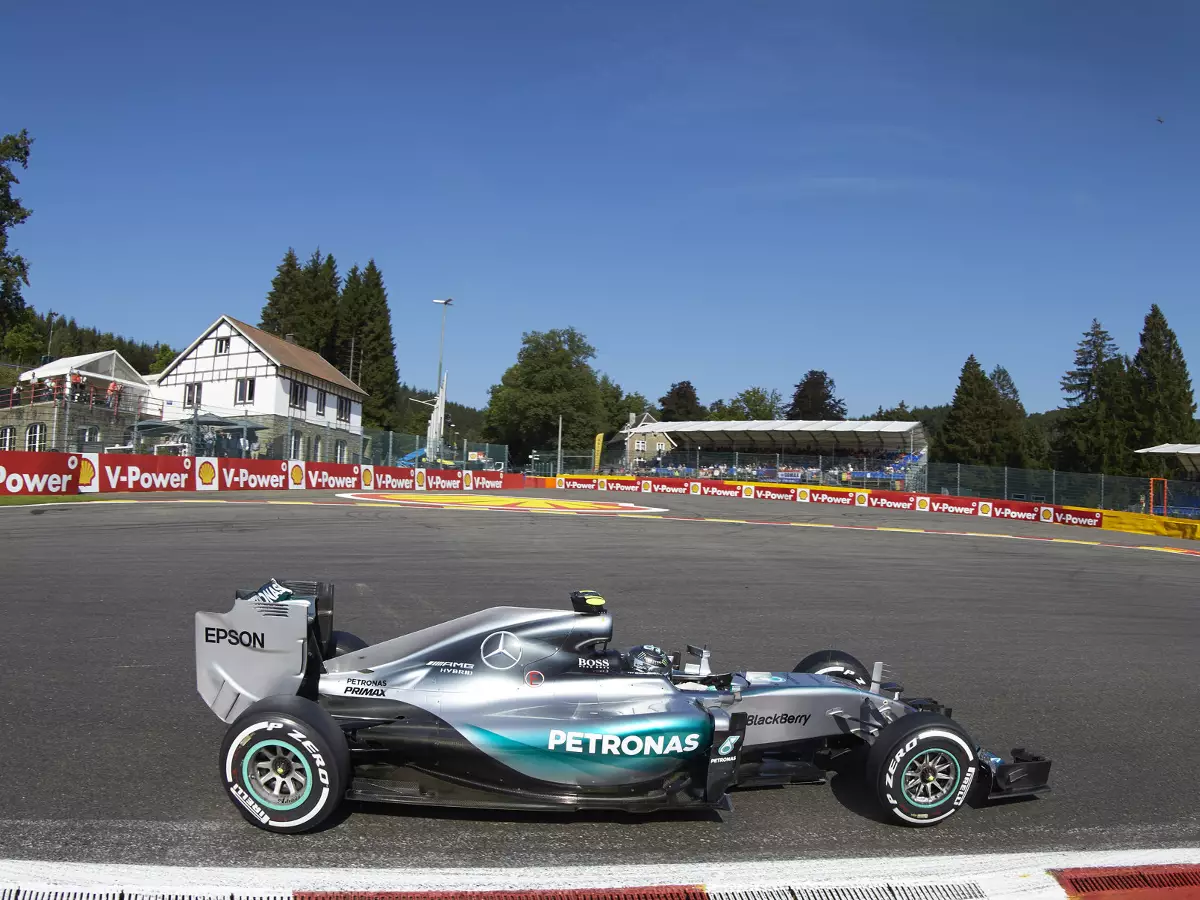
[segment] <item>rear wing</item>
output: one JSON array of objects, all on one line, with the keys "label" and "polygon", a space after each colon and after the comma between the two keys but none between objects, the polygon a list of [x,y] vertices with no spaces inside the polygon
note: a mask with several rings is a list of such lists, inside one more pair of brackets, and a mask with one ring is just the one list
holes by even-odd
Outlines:
[{"label": "rear wing", "polygon": [[197,689],[207,705],[228,724],[251,704],[269,695],[302,693],[307,675],[319,675],[322,660],[328,656],[332,632],[333,586],[321,582],[273,580],[256,591],[237,590],[232,609],[225,613],[198,612],[195,616],[195,642]]}]

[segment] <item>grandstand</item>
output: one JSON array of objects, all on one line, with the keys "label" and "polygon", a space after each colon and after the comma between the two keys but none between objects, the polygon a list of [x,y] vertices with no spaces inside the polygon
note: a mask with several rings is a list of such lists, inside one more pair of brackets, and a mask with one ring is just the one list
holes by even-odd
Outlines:
[{"label": "grandstand", "polygon": [[606,470],[683,477],[742,478],[790,483],[887,487],[899,489],[920,485],[929,450],[925,433],[920,422],[860,421],[753,420],[733,421],[657,422],[628,426],[624,436],[635,439],[639,434],[668,436],[675,448],[646,461],[627,458],[602,467]]}]

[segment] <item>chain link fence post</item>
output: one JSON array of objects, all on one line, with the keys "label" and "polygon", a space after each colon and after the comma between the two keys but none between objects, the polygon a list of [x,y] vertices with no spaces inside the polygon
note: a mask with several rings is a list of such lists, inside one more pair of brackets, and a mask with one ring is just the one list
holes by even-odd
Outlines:
[{"label": "chain link fence post", "polygon": [[1008,482],[1008,468],[1006,465],[1004,468],[1004,498],[1006,501],[1009,499]]},{"label": "chain link fence post", "polygon": [[956,462],[956,496],[961,496],[961,464]]},{"label": "chain link fence post", "polygon": [[1056,470],[1051,469],[1052,481],[1052,505],[1057,505],[1056,488]]}]

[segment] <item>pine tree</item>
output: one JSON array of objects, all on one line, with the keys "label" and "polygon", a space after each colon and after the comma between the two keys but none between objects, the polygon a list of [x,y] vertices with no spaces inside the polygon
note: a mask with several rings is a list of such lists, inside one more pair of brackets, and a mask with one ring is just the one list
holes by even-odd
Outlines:
[{"label": "pine tree", "polygon": [[[1159,307],[1154,304],[1145,318],[1139,346],[1129,371],[1129,385],[1135,416],[1131,435],[1140,448],[1166,443],[1192,443],[1196,434],[1196,406],[1187,365],[1177,338]],[[1148,459],[1142,454],[1142,470],[1150,474],[1161,474],[1165,471],[1162,459]]]},{"label": "pine tree", "polygon": [[809,370],[800,383],[796,384],[792,401],[786,413],[786,418],[790,420],[810,420],[821,421],[844,420],[846,416],[846,406],[843,400],[836,397],[834,393],[836,389],[834,381],[824,370]]},{"label": "pine tree", "polygon": [[372,258],[361,273],[362,313],[358,321],[353,344],[358,360],[354,370],[355,381],[369,394],[364,403],[364,418],[370,424],[388,428],[396,427],[402,414],[399,408],[399,383],[395,344],[386,289],[381,272]]},{"label": "pine tree", "polygon": [[1025,426],[1026,410],[1021,402],[1018,390],[1011,376],[1003,366],[997,365],[989,375],[989,379],[995,389],[999,404],[999,413],[995,426],[994,441],[998,448],[1000,464],[1019,468],[1027,465],[1030,455],[1027,451],[1028,438]]},{"label": "pine tree", "polygon": [[295,331],[295,326],[300,300],[301,272],[298,259],[293,248],[289,248],[278,267],[265,303],[260,315],[260,327],[267,332],[281,336]]},{"label": "pine tree", "polygon": [[1122,474],[1132,465],[1129,429],[1133,413],[1128,372],[1128,362],[1099,321],[1094,319],[1077,346],[1074,367],[1065,374],[1061,382],[1067,405],[1058,424],[1051,448],[1055,467],[1071,471]]},{"label": "pine tree", "polygon": [[282,333],[294,333],[297,344],[319,353],[333,364],[337,366],[337,313],[341,285],[336,262],[332,255],[321,256],[319,248],[311,256],[300,272],[296,306],[291,329]]},{"label": "pine tree", "polygon": [[963,365],[951,407],[944,423],[936,437],[934,451],[939,462],[985,465],[1003,465],[1005,456],[998,440],[998,426],[1003,417],[1001,397],[975,357],[971,354]]}]

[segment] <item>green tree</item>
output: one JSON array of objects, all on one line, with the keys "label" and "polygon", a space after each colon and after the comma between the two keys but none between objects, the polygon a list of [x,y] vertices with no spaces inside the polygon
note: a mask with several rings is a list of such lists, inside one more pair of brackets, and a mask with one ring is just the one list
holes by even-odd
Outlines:
[{"label": "green tree", "polygon": [[559,415],[563,418],[563,452],[581,453],[590,450],[596,433],[605,430],[606,412],[599,379],[590,362],[596,352],[584,336],[573,328],[524,333],[516,363],[505,372],[500,383],[491,387],[489,404],[484,415],[485,439],[507,444],[513,461],[523,462],[531,450],[552,448],[556,445]]},{"label": "green tree", "polygon": [[345,363],[342,367],[368,394],[363,407],[364,419],[368,425],[389,428],[398,426],[403,414],[399,408],[399,384],[395,344],[386,289],[381,272],[372,258],[363,271],[353,266],[348,274],[339,301],[336,334],[337,358]]},{"label": "green tree", "polygon": [[4,333],[2,345],[5,355],[9,360],[19,363],[36,363],[45,346],[45,337],[38,325],[36,318],[27,310],[24,316]]},{"label": "green tree", "polygon": [[707,411],[704,406],[700,403],[695,389],[690,381],[683,381],[672,384],[669,389],[659,400],[662,422],[689,421],[698,421],[706,418]]},{"label": "green tree", "polygon": [[655,412],[647,399],[639,392],[624,393],[623,389],[606,374],[600,374],[599,379],[599,386],[604,405],[605,413],[606,433],[617,432],[628,424],[631,415],[638,416],[645,412]]},{"label": "green tree", "polygon": [[322,259],[319,248],[313,254],[302,270],[300,296],[294,334],[298,344],[316,352],[336,366],[337,362],[337,341],[338,307],[341,290],[341,282],[336,261],[331,254],[326,254]]},{"label": "green tree", "polygon": [[895,407],[886,410],[880,405],[875,413],[865,418],[872,421],[915,421],[916,417],[913,410],[909,409],[905,401],[901,400]]},{"label": "green tree", "polygon": [[996,365],[989,376],[999,401],[997,418],[995,424],[994,441],[997,447],[996,455],[1002,465],[1021,468],[1027,465],[1029,458],[1026,427],[1026,411],[1020,399],[1018,390],[1010,374],[1003,366]]},{"label": "green tree", "polygon": [[792,400],[785,417],[790,420],[827,421],[846,419],[846,406],[843,400],[835,396],[835,383],[825,370],[809,370],[795,387]]},{"label": "green tree", "polygon": [[289,247],[277,269],[260,316],[260,327],[267,332],[282,336],[296,331],[301,297],[302,278],[300,265],[294,249]]},{"label": "green tree", "polygon": [[997,427],[1002,416],[1001,399],[994,385],[984,372],[974,355],[970,355],[964,364],[949,412],[935,442],[934,453],[939,462],[987,465],[1003,464],[1003,452],[997,440]]},{"label": "green tree", "polygon": [[24,257],[8,250],[8,231],[29,219],[31,211],[12,195],[13,186],[20,183],[12,171],[15,164],[27,169],[32,140],[23,128],[19,133],[5,135],[0,141],[0,336],[4,335],[9,327],[18,322],[24,303],[21,288],[29,284],[28,274],[29,266]]},{"label": "green tree", "polygon": [[157,349],[155,357],[153,361],[148,368],[148,374],[156,374],[162,372],[174,359],[177,354],[168,344],[160,344]]},{"label": "green tree", "polygon": [[[1145,318],[1138,349],[1129,368],[1129,385],[1135,415],[1131,434],[1139,448],[1166,443],[1193,443],[1196,435],[1195,415],[1197,410],[1187,365],[1177,338],[1158,305],[1154,303]],[[1165,460],[1141,455],[1141,469],[1148,474],[1165,474]]]},{"label": "green tree", "polygon": [[713,420],[741,421],[754,420],[771,420],[780,418],[783,408],[782,398],[777,390],[754,386],[742,391],[728,401],[717,400],[709,410],[708,419]]},{"label": "green tree", "polygon": [[1132,463],[1129,444],[1133,412],[1127,359],[1121,355],[1111,336],[1098,320],[1094,319],[1075,349],[1074,368],[1067,371],[1060,382],[1067,404],[1059,416],[1050,439],[1051,459],[1056,467],[1070,471],[1124,474]]}]

